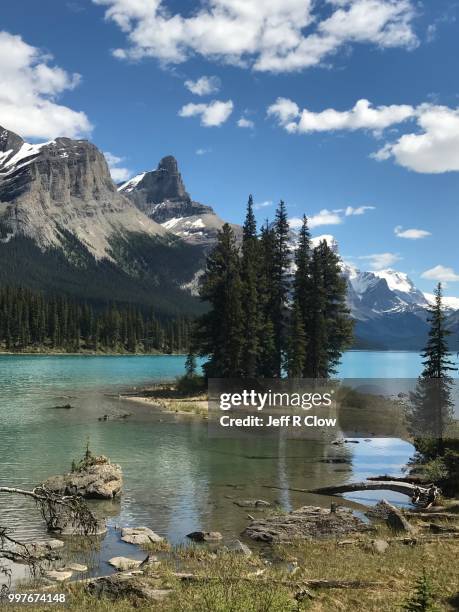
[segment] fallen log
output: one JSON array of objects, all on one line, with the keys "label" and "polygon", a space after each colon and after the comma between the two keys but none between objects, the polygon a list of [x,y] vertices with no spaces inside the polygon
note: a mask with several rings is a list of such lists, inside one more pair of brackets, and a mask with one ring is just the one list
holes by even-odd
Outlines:
[{"label": "fallen log", "polygon": [[343,493],[354,492],[369,490],[390,490],[412,497],[416,490],[419,490],[423,494],[427,494],[428,489],[414,484],[396,481],[392,480],[393,481],[369,481],[324,487],[311,490],[308,492],[325,495],[338,495]]}]

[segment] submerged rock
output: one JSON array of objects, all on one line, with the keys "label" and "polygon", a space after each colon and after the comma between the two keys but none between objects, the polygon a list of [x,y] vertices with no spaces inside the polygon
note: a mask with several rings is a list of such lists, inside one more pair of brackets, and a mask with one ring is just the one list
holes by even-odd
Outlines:
[{"label": "submerged rock", "polygon": [[121,539],[125,542],[137,545],[147,544],[152,543],[159,543],[164,541],[164,538],[163,538],[150,529],[146,527],[140,527],[136,528],[123,528],[121,531]]},{"label": "submerged rock", "polygon": [[49,570],[44,573],[45,577],[51,580],[58,582],[62,582],[69,579],[72,576],[73,572],[71,571],[57,570]]},{"label": "submerged rock", "polygon": [[108,458],[103,456],[99,457],[94,457],[87,461],[82,463],[80,467],[76,470],[63,475],[58,475],[48,478],[42,485],[51,491],[60,495],[80,495],[85,498],[92,499],[113,499],[121,493],[122,485],[122,471],[119,465],[110,463]]},{"label": "submerged rock", "polygon": [[267,501],[259,499],[257,500],[248,499],[246,500],[238,500],[234,501],[234,504],[240,507],[247,508],[259,508],[270,507],[271,503]]},{"label": "submerged rock", "polygon": [[85,565],[77,563],[70,563],[63,569],[70,571],[80,573],[86,572],[89,568]]},{"label": "submerged rock", "polygon": [[270,543],[289,542],[299,539],[309,539],[342,536],[351,533],[368,531],[372,529],[349,510],[344,508],[337,508],[335,512],[320,507],[306,506],[292,512],[252,521],[242,534],[252,539]]},{"label": "submerged rock", "polygon": [[199,542],[212,542],[219,541],[223,539],[222,533],[215,531],[209,532],[201,531],[197,531],[190,533],[185,536],[194,541]]}]

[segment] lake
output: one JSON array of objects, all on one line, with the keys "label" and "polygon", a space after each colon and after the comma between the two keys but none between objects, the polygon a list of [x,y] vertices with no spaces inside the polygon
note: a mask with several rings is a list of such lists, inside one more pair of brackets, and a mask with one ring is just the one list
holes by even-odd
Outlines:
[{"label": "lake", "polygon": [[[237,536],[247,523],[247,511],[233,504],[236,499],[259,498],[278,503],[287,510],[306,504],[328,504],[330,500],[320,496],[289,491],[293,488],[306,489],[340,483],[382,473],[399,474],[413,452],[411,445],[399,440],[380,439],[337,447],[318,442],[278,439],[213,439],[208,437],[206,422],[198,417],[163,413],[147,406],[113,397],[120,392],[151,382],[171,379],[183,372],[184,357],[178,356],[42,356],[0,355],[1,418],[0,423],[0,481],[1,485],[31,488],[51,475],[68,471],[72,460],[82,457],[87,441],[95,453],[104,454],[123,467],[124,492],[120,501],[106,504],[111,526],[148,526],[174,543],[184,542],[186,533],[200,529],[221,531],[227,538]],[[417,376],[421,369],[421,357],[414,352],[355,352],[345,354],[339,376],[353,378],[408,378]],[[20,497],[0,495],[0,524],[14,529],[16,536],[30,541],[44,535],[43,523],[33,503]],[[101,551],[101,557],[115,550],[118,555],[123,547],[111,529]],[[98,421],[102,415],[116,416],[127,412],[132,415],[124,421]],[[52,410],[53,405],[72,403],[74,410]],[[367,493],[351,498],[366,503],[373,496]],[[326,463],[329,458],[343,458],[345,463]],[[400,501],[396,494],[390,494],[392,501]],[[98,571],[106,569],[103,559]]]}]

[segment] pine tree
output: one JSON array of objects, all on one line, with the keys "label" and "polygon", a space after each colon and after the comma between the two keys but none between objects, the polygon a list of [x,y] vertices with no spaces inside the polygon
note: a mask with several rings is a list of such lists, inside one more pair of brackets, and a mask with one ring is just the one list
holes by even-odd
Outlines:
[{"label": "pine tree", "polygon": [[325,323],[327,330],[327,367],[323,374],[324,379],[336,374],[343,351],[350,346],[352,339],[353,323],[350,317],[350,312],[346,304],[347,288],[346,281],[342,274],[339,257],[328,245],[326,241],[322,241],[318,248],[322,260],[323,278],[323,283],[325,294]]},{"label": "pine tree", "polygon": [[[295,253],[295,260],[296,268],[293,287],[294,286],[292,305],[292,315],[290,327],[289,351],[288,364],[289,376],[298,377],[306,376],[306,362],[307,342],[306,329],[308,322],[310,303],[311,286],[310,273],[310,236],[308,226],[307,218],[304,214],[303,223],[299,234],[297,247]],[[297,369],[301,362],[301,370]]]},{"label": "pine tree", "polygon": [[410,394],[411,408],[408,418],[410,431],[415,439],[415,446],[418,452],[427,460],[443,455],[445,449],[444,440],[445,434],[452,419],[452,406],[451,391],[452,381],[449,373],[455,369],[450,359],[447,339],[450,333],[446,328],[446,319],[443,307],[441,282],[435,290],[435,302],[429,310],[429,318],[430,328],[427,344],[422,354],[424,369],[414,392]]},{"label": "pine tree", "polygon": [[259,318],[260,322],[259,337],[258,375],[267,378],[274,378],[277,373],[277,365],[275,339],[273,316],[275,300],[275,294],[273,282],[274,274],[276,253],[275,249],[276,243],[276,239],[274,231],[269,225],[267,220],[261,231],[260,248],[261,252],[260,257],[259,286]]},{"label": "pine tree", "polygon": [[312,253],[310,264],[310,289],[307,299],[307,314],[305,330],[308,344],[308,348],[305,361],[304,374],[304,378],[325,378],[328,371],[328,363],[327,346],[328,338],[325,314],[326,310],[326,292],[324,284],[323,261],[319,247],[316,247]]},{"label": "pine tree", "polygon": [[253,210],[253,199],[251,194],[248,201],[246,218],[243,227],[241,271],[243,306],[243,334],[244,340],[242,351],[243,374],[247,377],[252,378],[256,376],[258,370],[260,330],[259,281],[260,257],[260,246],[257,236],[256,222]]},{"label": "pine tree", "polygon": [[286,312],[289,287],[288,272],[290,262],[288,241],[289,237],[289,226],[285,203],[281,200],[277,209],[274,227],[275,242],[273,279],[272,277],[274,299],[272,319],[274,331],[275,359],[275,373],[276,377],[281,377],[287,347]]},{"label": "pine tree", "polygon": [[191,378],[195,376],[196,374],[197,365],[196,362],[196,358],[191,348],[190,347],[185,363],[185,373],[186,377]]},{"label": "pine tree", "polygon": [[409,612],[436,612],[439,610],[435,603],[435,591],[431,580],[423,568],[422,574],[417,578],[414,591],[412,595],[402,607],[405,610]]},{"label": "pine tree", "polygon": [[242,361],[242,351],[244,343],[242,317],[242,285],[240,277],[240,261],[234,233],[229,224],[225,224],[218,235],[217,243],[207,259],[206,268],[202,281],[200,293],[201,299],[209,304],[209,311],[199,319],[196,338],[196,343],[202,356],[207,356],[208,360],[204,366],[204,370],[207,377],[223,378],[236,378],[241,376],[243,370]]}]

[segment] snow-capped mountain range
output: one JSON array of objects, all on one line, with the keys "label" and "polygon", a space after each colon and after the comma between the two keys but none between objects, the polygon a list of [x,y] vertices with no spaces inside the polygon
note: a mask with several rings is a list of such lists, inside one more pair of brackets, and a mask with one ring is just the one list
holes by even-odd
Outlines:
[{"label": "snow-capped mountain range", "polygon": [[[12,132],[0,127],[0,281],[48,291],[66,291],[84,299],[137,301],[149,305],[160,304],[166,313],[181,307],[184,314],[202,308],[196,299],[198,280],[204,266],[205,254],[214,243],[224,222],[211,207],[193,200],[186,189],[175,158],[171,156],[164,157],[155,170],[146,171],[117,186],[113,183],[104,155],[89,141],[61,138],[41,144],[29,144]],[[344,262],[341,267],[348,283],[348,305],[356,322],[355,333],[359,348],[395,348],[417,350],[425,344],[427,308],[433,296],[420,291],[405,273],[393,270],[363,271],[350,262]],[[451,327],[459,332],[459,298],[445,298]],[[313,238],[313,245],[324,239],[338,252],[338,244],[332,235]],[[241,226],[233,225],[236,235],[241,236]],[[296,236],[292,230],[292,248]]]}]

